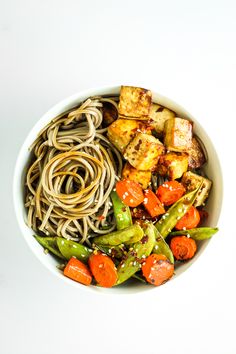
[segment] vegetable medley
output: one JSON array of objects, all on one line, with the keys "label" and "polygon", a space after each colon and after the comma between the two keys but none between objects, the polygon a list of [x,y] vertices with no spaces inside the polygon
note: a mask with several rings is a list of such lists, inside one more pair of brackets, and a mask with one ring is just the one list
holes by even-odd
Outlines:
[{"label": "vegetable medley", "polygon": [[185,262],[194,257],[197,251],[199,242],[209,238],[217,232],[218,228],[202,227],[208,214],[204,208],[211,189],[212,183],[204,174],[203,165],[207,163],[204,148],[193,130],[193,122],[188,119],[179,117],[172,111],[167,108],[152,102],[152,92],[142,88],[127,86],[121,86],[118,108],[118,112],[104,105],[102,109],[104,124],[107,128],[107,136],[116,149],[121,152],[124,160],[122,178],[116,183],[110,196],[116,222],[116,230],[108,234],[92,237],[90,247],[62,237],[55,237],[35,236],[38,242],[47,250],[63,261],[60,267],[66,276],[85,285],[95,284],[104,287],[111,287],[119,285],[131,278],[146,283],[158,286],[169,280],[174,274],[175,266],[180,262]]}]

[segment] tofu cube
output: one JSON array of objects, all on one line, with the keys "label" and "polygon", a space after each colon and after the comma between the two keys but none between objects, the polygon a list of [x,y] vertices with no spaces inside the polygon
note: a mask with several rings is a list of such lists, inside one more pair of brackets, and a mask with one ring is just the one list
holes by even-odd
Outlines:
[{"label": "tofu cube", "polygon": [[148,120],[151,107],[152,99],[152,95],[151,91],[143,88],[128,86],[121,86],[120,95],[120,99],[118,107],[119,109],[119,115],[125,117],[142,120]]},{"label": "tofu cube", "polygon": [[157,171],[161,176],[167,176],[169,179],[174,180],[182,177],[183,173],[187,172],[188,166],[188,154],[186,153],[177,153],[171,152],[161,156],[160,157],[158,162]]},{"label": "tofu cube", "polygon": [[212,181],[202,176],[196,174],[190,171],[184,173],[181,181],[182,183],[185,187],[187,191],[191,191],[195,189],[202,183],[202,185],[197,195],[194,205],[196,207],[203,205],[209,194],[212,185]]},{"label": "tofu cube", "polygon": [[172,111],[158,104],[154,103],[153,103],[151,107],[150,114],[150,119],[152,120],[151,124],[154,128],[158,135],[163,135],[164,131],[164,129],[165,121],[176,116],[175,112]]},{"label": "tofu cube", "polygon": [[188,151],[189,146],[190,147],[192,139],[192,124],[189,120],[176,117],[177,118],[173,118],[169,119],[165,122],[164,131],[164,144],[167,149],[168,150],[180,152],[184,152]]},{"label": "tofu cube", "polygon": [[122,176],[124,179],[128,179],[132,181],[134,181],[140,184],[144,190],[145,189],[148,188],[149,184],[151,180],[151,171],[145,171],[139,170],[130,165],[130,163],[128,162],[126,162],[122,172]]},{"label": "tofu cube", "polygon": [[125,119],[118,119],[112,123],[108,128],[108,138],[112,143],[120,152],[124,153],[125,150],[127,146],[134,137],[138,131],[143,131],[147,133],[152,131],[148,130],[146,124],[143,122],[135,120]]},{"label": "tofu cube", "polygon": [[151,171],[156,169],[157,164],[159,157],[163,154],[165,149],[162,143],[158,139],[151,135],[140,133],[138,133],[126,148],[124,156],[129,162],[132,166],[139,170],[149,170]]},{"label": "tofu cube", "polygon": [[103,126],[107,127],[109,125],[115,121],[118,117],[118,112],[115,106],[109,102],[103,102],[102,112],[103,116]]},{"label": "tofu cube", "polygon": [[188,149],[189,159],[188,164],[190,169],[197,169],[201,167],[206,161],[206,158],[202,148],[198,140],[194,137],[192,138],[192,142],[189,148]]}]

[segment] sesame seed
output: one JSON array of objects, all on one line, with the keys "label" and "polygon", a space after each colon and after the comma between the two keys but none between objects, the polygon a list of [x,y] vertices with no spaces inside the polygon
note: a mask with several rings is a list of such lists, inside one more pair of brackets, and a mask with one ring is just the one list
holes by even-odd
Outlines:
[{"label": "sesame seed", "polygon": [[80,255],[84,258],[86,256],[83,254]]},{"label": "sesame seed", "polygon": [[186,230],[186,227],[183,227],[183,230]]},{"label": "sesame seed", "polygon": [[122,263],[121,268],[124,268],[125,266],[125,264],[123,264]]},{"label": "sesame seed", "polygon": [[71,246],[74,248],[77,248],[77,246],[75,245]]},{"label": "sesame seed", "polygon": [[143,203],[145,206],[148,202],[148,198],[144,198]]},{"label": "sesame seed", "polygon": [[103,263],[99,264],[99,268],[103,268],[103,264],[101,264]]},{"label": "sesame seed", "polygon": [[157,250],[159,248],[158,244],[157,246],[156,244],[154,248]]}]

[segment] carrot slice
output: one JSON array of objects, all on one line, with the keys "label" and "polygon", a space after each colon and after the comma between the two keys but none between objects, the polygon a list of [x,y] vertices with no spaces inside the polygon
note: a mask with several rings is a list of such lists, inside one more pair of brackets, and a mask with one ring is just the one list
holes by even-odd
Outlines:
[{"label": "carrot slice", "polygon": [[90,285],[92,280],[92,276],[87,266],[79,260],[74,257],[72,257],[68,262],[64,270],[64,275],[72,279],[85,285]]},{"label": "carrot slice", "polygon": [[143,202],[144,198],[143,192],[141,186],[137,183],[133,181],[126,179],[123,180],[116,183],[116,191],[118,195],[126,205],[131,207],[135,207],[139,205]]},{"label": "carrot slice", "polygon": [[144,199],[143,204],[146,209],[151,216],[154,217],[158,216],[165,213],[165,210],[162,204],[158,198],[155,194],[151,189],[146,189],[148,190],[144,190]]},{"label": "carrot slice", "polygon": [[97,282],[100,286],[108,288],[113,286],[116,283],[117,279],[117,271],[114,263],[111,259],[111,258],[106,255],[99,253],[97,254],[92,254],[89,259],[89,265],[92,273]]},{"label": "carrot slice", "polygon": [[200,215],[198,210],[193,206],[191,206],[187,212],[177,223],[175,227],[177,230],[190,229],[197,227],[200,221]]},{"label": "carrot slice", "polygon": [[142,270],[143,274],[147,281],[148,282],[156,286],[157,286],[161,285],[172,277],[174,273],[174,265],[169,261],[165,255],[159,254],[151,254],[145,261],[142,266]]},{"label": "carrot slice", "polygon": [[161,202],[166,206],[172,205],[174,203],[183,196],[186,190],[182,184],[176,181],[168,181],[158,187],[157,191],[157,195]]},{"label": "carrot slice", "polygon": [[192,258],[195,254],[197,250],[197,246],[195,240],[183,235],[184,236],[177,236],[172,238],[170,243],[170,247],[172,252],[174,256],[177,260],[187,260]]}]

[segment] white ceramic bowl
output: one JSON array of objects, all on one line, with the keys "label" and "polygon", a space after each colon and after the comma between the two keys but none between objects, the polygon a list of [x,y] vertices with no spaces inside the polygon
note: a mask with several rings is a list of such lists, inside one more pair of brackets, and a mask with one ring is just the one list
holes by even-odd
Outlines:
[{"label": "white ceramic bowl", "polygon": [[[109,87],[87,90],[76,94],[58,103],[39,119],[26,138],[22,146],[17,159],[14,175],[13,190],[14,203],[16,216],[23,236],[32,251],[40,261],[43,264],[54,274],[66,283],[71,284],[80,289],[96,292],[103,292],[112,294],[131,293],[154,290],[157,291],[159,288],[136,282],[136,284],[130,283],[110,289],[101,288],[94,286],[87,287],[71,280],[63,275],[61,271],[56,267],[58,263],[50,254],[45,254],[42,247],[33,237],[34,232],[26,225],[26,211],[24,205],[24,186],[26,167],[30,156],[29,147],[35,139],[38,133],[52,118],[82,102],[82,101],[91,96],[109,94],[119,94],[120,86]],[[194,133],[203,141],[207,151],[209,159],[205,169],[207,176],[213,181],[213,185],[207,205],[207,210],[209,210],[209,217],[206,224],[213,227],[217,226],[222,204],[222,196],[223,192],[222,183],[222,176],[220,164],[217,155],[216,151],[209,137],[202,127],[193,116],[182,107],[166,97],[165,97],[153,91],[153,101],[169,108],[177,113],[181,117],[191,119],[194,123]],[[190,266],[194,262],[196,261],[210,241],[210,239],[201,243],[194,258],[176,269],[176,274],[165,286],[170,283]]]}]

